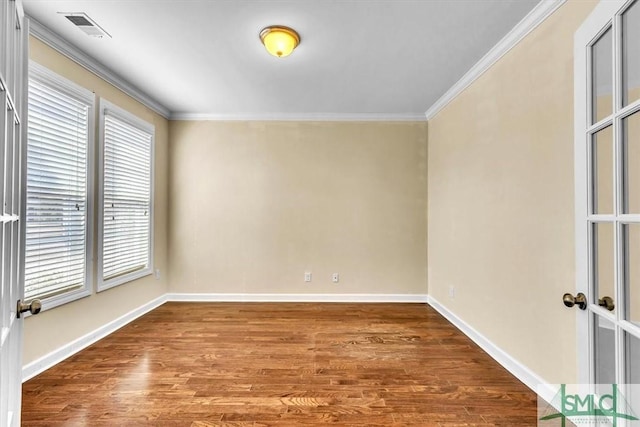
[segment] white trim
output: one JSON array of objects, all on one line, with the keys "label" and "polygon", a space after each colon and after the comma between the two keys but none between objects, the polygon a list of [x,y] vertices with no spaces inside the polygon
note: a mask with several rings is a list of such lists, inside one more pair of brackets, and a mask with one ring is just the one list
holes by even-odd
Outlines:
[{"label": "white trim", "polygon": [[[27,73],[28,83],[32,80],[44,85],[55,91],[58,91],[78,101],[86,103],[88,107],[86,169],[86,185],[85,242],[85,275],[82,286],[76,289],[46,298],[41,298],[42,310],[45,311],[89,296],[93,293],[92,284],[94,261],[92,253],[93,249],[94,208],[93,190],[95,166],[94,149],[96,139],[95,130],[95,122],[96,100],[95,93],[60,75],[33,60],[29,60]],[[23,189],[21,196],[25,202],[21,204],[25,225],[28,203],[27,164],[29,140],[28,135],[29,125],[25,126],[23,159],[22,168],[24,178],[22,183]],[[22,281],[24,281],[24,271],[26,259],[26,226],[23,226],[24,231],[21,235],[22,242],[21,255]],[[30,317],[32,313],[26,312],[23,317]]]},{"label": "white trim", "polygon": [[89,115],[91,119],[91,125],[93,125],[93,118],[95,106],[95,94],[91,91],[68,79],[56,73],[44,66],[33,60],[29,60],[28,78],[36,80],[52,87],[70,96],[85,102],[91,105],[91,110]]},{"label": "white trim", "polygon": [[357,113],[346,114],[338,113],[286,113],[226,114],[219,114],[179,113],[170,114],[170,120],[211,121],[339,121],[368,122],[372,121],[389,122],[410,122],[414,121],[421,122],[426,122],[425,116],[421,114],[409,114]]},{"label": "white trim", "polygon": [[543,0],[533,9],[504,37],[454,85],[425,112],[426,117],[428,121],[434,117],[445,107],[468,87],[521,41],[525,37],[537,27],[562,5],[567,0]]},{"label": "white trim", "polygon": [[[72,291],[70,291],[44,299],[36,297],[36,298],[41,300],[42,307],[41,308],[41,312],[47,311],[54,308],[67,304],[92,295],[93,291],[91,286],[89,284],[93,276],[87,273],[87,278],[85,279],[85,283],[83,287]],[[32,316],[31,312],[26,312],[20,316],[26,319]],[[86,260],[87,264],[91,262],[91,257],[87,255]]]},{"label": "white trim", "polygon": [[119,329],[141,316],[158,307],[167,301],[167,295],[165,294],[129,312],[83,336],[57,349],[42,357],[23,366],[22,371],[22,383],[32,378],[46,370]]},{"label": "white trim", "polygon": [[[154,268],[154,241],[155,211],[154,207],[155,199],[155,126],[101,97],[99,108],[99,141],[98,148],[99,152],[98,161],[98,197],[99,201],[98,210],[98,231],[97,274],[97,292],[101,292],[134,280],[153,274]],[[150,217],[149,254],[149,263],[146,268],[106,280],[103,277],[103,249],[104,215],[104,161],[105,139],[105,118],[107,114],[120,120],[139,130],[149,133],[151,137],[150,148],[150,200],[149,211]]]},{"label": "white trim", "polygon": [[[586,43],[583,44],[585,30],[582,30],[589,17],[574,34],[574,50],[573,54],[574,64],[574,186],[575,278],[575,293],[583,292],[589,299],[590,295],[587,288],[588,278],[587,250],[588,246],[588,225],[587,221],[589,201],[587,187],[588,183],[587,170],[588,158],[587,145],[585,139],[587,123],[587,94],[591,92],[588,88],[587,76],[585,72],[577,72],[587,70],[587,56]],[[588,314],[588,310],[576,310],[576,377],[579,383],[589,383],[591,370],[590,365],[591,357],[588,337],[592,320]]]},{"label": "white trim", "polygon": [[475,343],[498,363],[546,401],[551,402],[556,392],[554,388],[541,377],[499,347],[432,297],[428,296],[428,304],[433,308]]},{"label": "white trim", "polygon": [[[130,273],[125,274],[111,279],[105,280],[102,279],[102,265],[98,274],[98,279],[96,288],[96,292],[100,293],[107,290],[130,282],[136,280],[149,276],[153,274],[153,265],[150,265],[150,267]],[[151,264],[153,261],[151,258]],[[99,258],[100,260],[103,258]]]},{"label": "white trim", "polygon": [[107,67],[68,42],[32,17],[27,15],[30,22],[29,30],[31,35],[35,37],[59,52],[125,93],[137,101],[141,103],[167,119],[171,116],[169,109],[116,74]]},{"label": "white trim", "polygon": [[108,114],[118,118],[118,119],[127,123],[132,126],[149,133],[153,136],[155,133],[155,126],[152,124],[142,119],[125,109],[120,107],[104,98],[100,98],[100,104],[99,109],[101,117]]},{"label": "white trim", "polygon": [[340,302],[371,303],[426,303],[428,300],[428,296],[424,294],[279,294],[265,293],[261,294],[241,293],[167,293],[167,301],[188,302]]},{"label": "white trim", "polygon": [[3,215],[0,215],[0,223],[5,224],[3,223],[8,223],[13,222],[20,219],[18,215],[5,214],[1,214]]}]

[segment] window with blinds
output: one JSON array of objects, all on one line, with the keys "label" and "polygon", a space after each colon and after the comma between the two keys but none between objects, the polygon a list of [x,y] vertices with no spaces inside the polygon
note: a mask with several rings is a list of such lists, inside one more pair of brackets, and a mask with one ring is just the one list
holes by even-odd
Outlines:
[{"label": "window with blinds", "polygon": [[31,63],[29,75],[26,198],[25,283],[25,299],[41,298],[47,300],[69,298],[70,294],[78,297],[88,293],[88,256],[90,222],[88,192],[88,184],[94,94],[47,70],[35,63]]},{"label": "window with blinds", "polygon": [[101,132],[102,136],[101,167],[101,216],[99,262],[100,274],[98,289],[103,290],[151,273],[152,269],[152,229],[153,225],[152,204],[152,176],[154,129],[152,125],[105,101],[101,101]]}]

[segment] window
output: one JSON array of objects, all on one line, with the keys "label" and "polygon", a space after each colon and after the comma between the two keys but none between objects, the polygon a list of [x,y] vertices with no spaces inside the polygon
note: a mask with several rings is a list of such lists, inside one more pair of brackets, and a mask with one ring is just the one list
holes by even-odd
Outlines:
[{"label": "window", "polygon": [[100,291],[152,273],[152,253],[153,203],[152,199],[154,126],[101,99],[100,118],[101,139],[100,172],[100,196],[99,261],[98,291]]},{"label": "window", "polygon": [[91,275],[88,253],[91,249],[91,204],[88,198],[90,184],[94,94],[57,75],[31,61],[29,69],[26,208],[25,271],[25,299],[42,298],[46,309],[90,294],[89,279]]}]

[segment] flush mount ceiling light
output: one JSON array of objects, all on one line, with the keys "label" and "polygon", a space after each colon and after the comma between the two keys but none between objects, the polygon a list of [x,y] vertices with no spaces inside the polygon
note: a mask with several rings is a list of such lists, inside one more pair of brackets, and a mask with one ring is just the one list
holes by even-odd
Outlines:
[{"label": "flush mount ceiling light", "polygon": [[269,26],[260,31],[260,38],[266,49],[272,55],[279,57],[286,57],[300,44],[300,38],[297,32],[290,28],[282,26]]}]

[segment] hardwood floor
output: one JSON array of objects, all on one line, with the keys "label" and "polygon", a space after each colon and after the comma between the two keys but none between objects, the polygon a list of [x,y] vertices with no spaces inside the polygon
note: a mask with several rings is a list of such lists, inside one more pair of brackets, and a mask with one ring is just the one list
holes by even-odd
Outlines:
[{"label": "hardwood floor", "polygon": [[536,426],[536,396],[429,306],[420,304],[182,303],[167,303],[24,384],[22,417],[24,426],[98,426],[102,425],[205,426],[299,426],[325,424],[371,426],[464,426],[479,425]]}]

